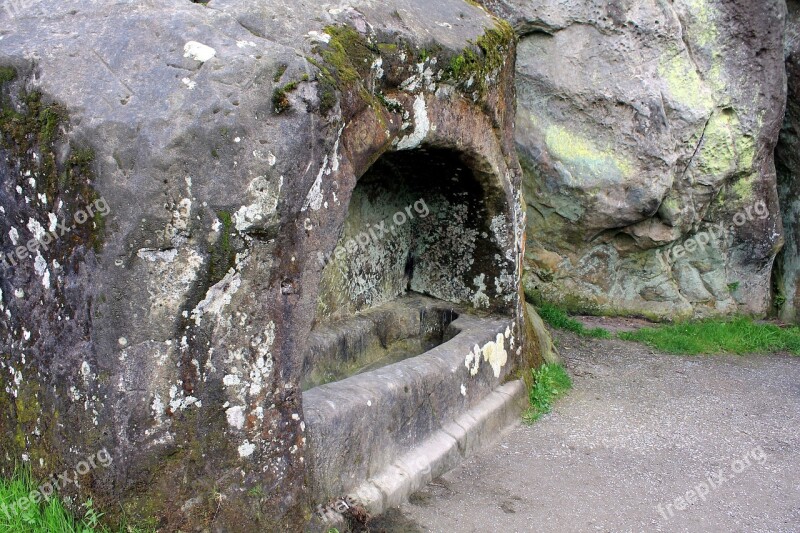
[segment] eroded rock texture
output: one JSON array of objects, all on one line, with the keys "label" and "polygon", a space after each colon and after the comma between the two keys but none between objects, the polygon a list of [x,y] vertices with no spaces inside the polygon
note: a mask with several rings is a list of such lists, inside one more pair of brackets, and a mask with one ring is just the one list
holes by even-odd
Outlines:
[{"label": "eroded rock texture", "polygon": [[[113,519],[122,507],[132,521],[150,521],[164,530],[292,531],[309,519],[305,431],[299,382],[305,340],[326,301],[350,312],[397,293],[403,286],[372,283],[380,262],[344,269],[354,276],[330,298],[319,299],[324,257],[333,252],[342,233],[355,183],[383,153],[427,148],[445,151],[481,182],[488,218],[474,222],[470,235],[453,236],[464,249],[448,271],[452,257],[429,254],[412,271],[411,288],[485,309],[498,307],[518,320],[513,334],[521,343],[528,332],[520,292],[524,218],[512,134],[514,33],[482,10],[460,0],[356,2],[340,7],[301,1],[212,0],[209,4],[158,1],[145,3],[60,2],[45,0],[16,13],[1,13],[2,144],[0,168],[3,254],[41,236],[101,199],[109,209],[2,269],[0,436],[4,472],[20,460],[29,461],[37,477],[59,472],[105,446],[114,464],[82,478],[81,490]],[[428,204],[459,208],[443,194]],[[521,367],[526,354],[512,353],[507,364]]]},{"label": "eroded rock texture", "polygon": [[526,293],[533,299],[557,301],[572,309],[593,312],[636,314],[659,318],[744,312],[762,314],[770,307],[770,279],[773,260],[782,242],[773,153],[784,110],[784,74],[782,44],[785,6],[780,0],[762,2],[709,0],[580,2],[514,1],[485,3],[498,14],[511,21],[519,35],[517,143],[525,175],[525,196],[528,206]]}]

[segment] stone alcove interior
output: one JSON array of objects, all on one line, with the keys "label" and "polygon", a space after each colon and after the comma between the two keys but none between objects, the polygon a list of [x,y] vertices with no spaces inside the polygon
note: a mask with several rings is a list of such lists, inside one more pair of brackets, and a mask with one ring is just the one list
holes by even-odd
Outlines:
[{"label": "stone alcove interior", "polygon": [[473,170],[481,165],[452,149],[420,149],[383,154],[356,183],[337,248],[318,259],[325,264],[319,294],[317,313],[304,364],[304,390],[417,355],[452,338],[458,332],[451,324],[462,312],[478,315],[509,315],[516,290],[512,230],[505,195],[493,175]]}]

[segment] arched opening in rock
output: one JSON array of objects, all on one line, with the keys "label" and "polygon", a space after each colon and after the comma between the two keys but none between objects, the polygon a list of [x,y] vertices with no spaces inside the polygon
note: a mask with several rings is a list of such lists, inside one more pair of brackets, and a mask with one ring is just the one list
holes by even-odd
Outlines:
[{"label": "arched opening in rock", "polygon": [[421,149],[384,154],[358,181],[350,200],[346,220],[336,249],[326,258],[320,287],[316,323],[309,337],[304,361],[303,406],[308,434],[314,498],[318,503],[350,494],[374,511],[406,494],[416,484],[442,474],[517,416],[527,397],[520,380],[509,380],[522,351],[515,325],[517,254],[511,202],[489,164],[446,149]]},{"label": "arched opening in rock", "polygon": [[416,356],[453,338],[460,331],[452,324],[464,311],[476,316],[509,315],[515,296],[514,236],[505,195],[495,176],[475,170],[481,166],[457,152],[438,148],[385,153],[358,181],[351,198],[341,238],[333,251],[317,258],[325,265],[319,293],[316,323],[304,362],[304,390]]}]

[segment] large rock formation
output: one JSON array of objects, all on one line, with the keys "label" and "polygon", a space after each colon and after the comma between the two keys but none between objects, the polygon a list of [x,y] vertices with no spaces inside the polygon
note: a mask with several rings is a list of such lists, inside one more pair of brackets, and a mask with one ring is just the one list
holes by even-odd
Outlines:
[{"label": "large rock formation", "polygon": [[[513,137],[513,32],[479,8],[459,0],[354,1],[340,7],[304,1],[213,0],[206,4],[183,2],[116,3],[43,1],[0,14],[1,101],[0,230],[6,260],[2,265],[0,437],[4,473],[18,460],[29,461],[37,476],[59,472],[104,447],[114,462],[83,477],[80,489],[113,519],[121,507],[133,522],[150,521],[164,530],[292,531],[309,519],[307,442],[300,385],[305,345],[315,321],[368,308],[411,289],[469,307],[504,312],[514,323],[493,349],[496,356],[479,371],[502,378],[525,366],[527,325],[520,288],[524,217]],[[360,263],[334,254],[345,281],[322,271],[341,237],[355,183],[384,153],[415,150],[418,166],[427,162],[426,147],[444,153],[442,161],[458,160],[459,168],[429,172],[428,179],[455,183],[468,172],[479,188],[462,190],[461,204],[436,191],[451,216],[464,216],[463,233],[452,233],[452,220],[440,220],[434,241],[447,248],[422,253],[417,262],[390,252]],[[449,378],[461,402],[475,402],[468,389],[479,362],[471,369],[460,363]],[[480,197],[482,220],[462,210],[475,190]],[[368,193],[364,221],[381,211]]]},{"label": "large rock formation", "polygon": [[520,37],[517,72],[518,104],[516,139],[525,176],[525,197],[528,203],[528,232],[526,292],[534,300],[552,300],[575,310],[669,318],[741,312],[763,314],[770,308],[770,283],[773,260],[782,242],[773,152],[782,119],[785,98],[782,41],[785,8],[782,1],[679,0],[672,2],[617,0],[610,2],[487,0],[487,6],[511,22]]}]

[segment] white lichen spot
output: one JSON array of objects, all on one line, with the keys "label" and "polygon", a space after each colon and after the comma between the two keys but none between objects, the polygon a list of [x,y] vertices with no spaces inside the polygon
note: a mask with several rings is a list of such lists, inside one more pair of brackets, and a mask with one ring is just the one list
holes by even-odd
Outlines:
[{"label": "white lichen spot", "polygon": [[180,410],[184,410],[190,406],[195,405],[198,407],[202,407],[202,402],[195,397],[191,396],[184,396],[183,390],[179,390],[176,385],[172,385],[169,392],[170,400],[169,404],[172,411],[176,412]]},{"label": "white lichen spot", "polygon": [[326,44],[330,43],[331,35],[323,32],[311,31],[307,34],[311,41],[321,42]]},{"label": "white lichen spot", "polygon": [[193,90],[196,87],[197,83],[189,78],[185,77],[181,80],[184,85],[186,85],[189,90]]},{"label": "white lichen spot", "polygon": [[21,289],[15,289],[14,294],[16,298],[24,298],[25,294],[24,290],[20,288]]},{"label": "white lichen spot", "polygon": [[243,444],[238,447],[238,453],[242,458],[251,456],[255,450],[255,445],[251,443],[246,439]]},{"label": "white lichen spot", "polygon": [[339,167],[339,156],[338,151],[342,133],[346,125],[343,125],[339,131],[334,146],[332,157],[324,156],[323,163],[321,168],[308,194],[301,211],[304,212],[310,207],[312,210],[317,211],[322,207],[324,199],[324,191],[322,188],[322,180],[324,175],[329,175],[338,171]]},{"label": "white lichen spot", "polygon": [[184,47],[184,57],[188,57],[201,62],[206,62],[216,55],[215,49],[211,47],[196,41],[188,41]]},{"label": "white lichen spot", "polygon": [[473,279],[473,281],[477,289],[474,293],[471,299],[474,307],[479,309],[482,308],[488,308],[490,305],[490,301],[486,293],[485,274],[481,274]]},{"label": "white lichen spot", "polygon": [[238,385],[242,382],[241,381],[239,376],[234,374],[228,374],[223,377],[223,384],[227,386],[234,386]]},{"label": "white lichen spot", "polygon": [[265,223],[273,219],[276,213],[283,182],[282,175],[278,180],[270,179],[265,176],[259,176],[250,182],[248,189],[249,196],[252,200],[252,204],[240,208],[233,216],[235,228],[242,233],[256,225]]},{"label": "white lichen spot", "polygon": [[155,419],[160,422],[161,418],[165,413],[165,407],[163,401],[157,396],[155,396],[151,404],[151,410]]},{"label": "white lichen spot", "polygon": [[384,71],[382,67],[383,63],[383,57],[378,57],[371,66],[371,70],[373,71],[376,78],[382,78],[384,74]]},{"label": "white lichen spot", "polygon": [[479,371],[482,353],[480,347],[476,344],[471,352],[468,353],[465,359],[465,366],[469,371],[471,376],[475,376]]},{"label": "white lichen spot", "polygon": [[230,304],[232,298],[238,291],[241,284],[241,278],[239,273],[231,269],[222,280],[210,288],[206,294],[206,296],[195,308],[190,315],[197,325],[201,324],[202,317],[206,314],[210,314],[219,316],[224,308]]},{"label": "white lichen spot", "polygon": [[177,249],[160,250],[145,248],[137,251],[137,256],[140,258],[150,262],[155,262],[172,263],[177,257],[178,253]]},{"label": "white lichen spot", "polygon": [[42,278],[42,284],[46,289],[50,289],[50,273],[48,267],[47,262],[37,249],[37,254],[34,263],[34,269],[37,274]]},{"label": "white lichen spot", "polygon": [[230,426],[235,429],[240,430],[244,427],[245,419],[244,412],[244,408],[241,406],[235,406],[227,409],[226,414],[227,421]]},{"label": "white lichen spot", "polygon": [[54,232],[57,228],[58,224],[58,220],[57,216],[53,213],[48,213],[49,224],[48,229],[49,232]]},{"label": "white lichen spot", "polygon": [[502,250],[506,250],[505,257],[510,261],[514,260],[513,234],[511,230],[512,226],[507,219],[506,216],[501,214],[492,218],[490,222],[490,228],[496,242]]},{"label": "white lichen spot", "polygon": [[325,156],[322,167],[319,172],[308,194],[304,205],[301,211],[306,211],[309,207],[313,210],[316,211],[320,209],[323,202],[322,179],[328,164],[328,157]]},{"label": "white lichen spot", "polygon": [[408,150],[416,148],[422,143],[427,136],[431,128],[430,120],[428,116],[427,105],[424,96],[418,94],[413,105],[414,113],[414,118],[415,128],[413,133],[403,138],[397,145],[397,150]]},{"label": "white lichen spot", "polygon": [[123,347],[127,346],[128,342],[126,338],[124,337],[120,337],[118,340],[118,344]]},{"label": "white lichen spot", "polygon": [[19,235],[17,229],[13,226],[9,231],[9,236],[11,240],[13,245],[16,246],[18,243]]},{"label": "white lichen spot", "polygon": [[36,240],[41,241],[46,232],[44,228],[36,219],[30,218],[27,224],[27,227],[33,236]]},{"label": "white lichen spot", "polygon": [[465,385],[463,384],[462,383],[460,388],[462,396],[466,396],[467,390]]}]

